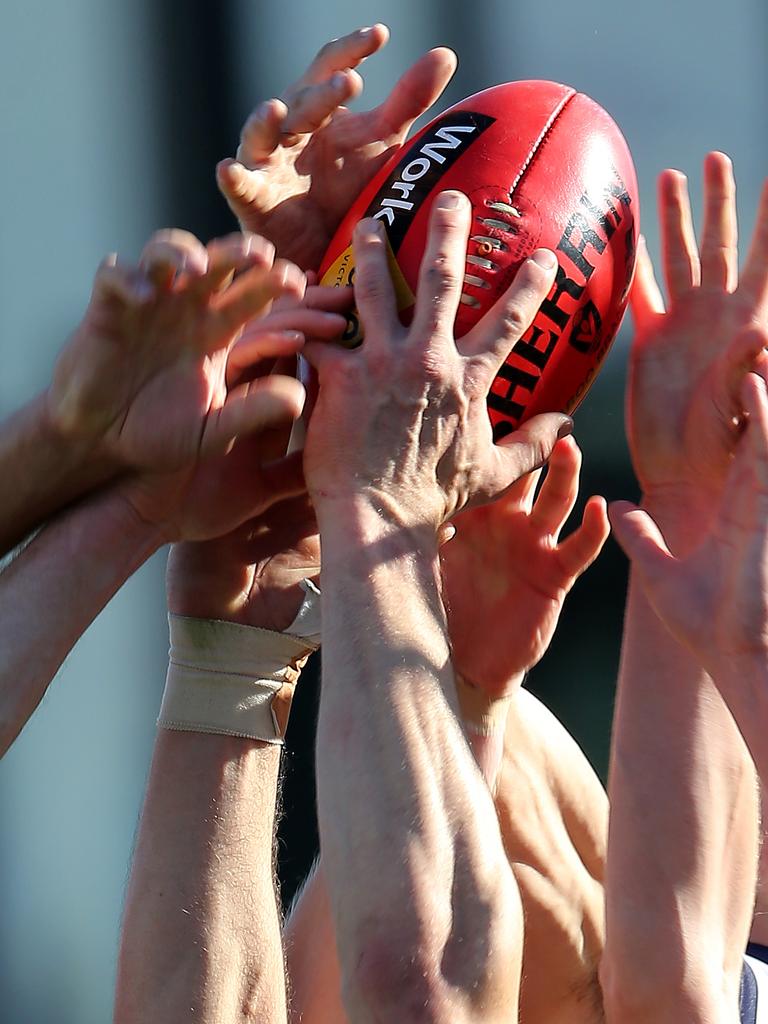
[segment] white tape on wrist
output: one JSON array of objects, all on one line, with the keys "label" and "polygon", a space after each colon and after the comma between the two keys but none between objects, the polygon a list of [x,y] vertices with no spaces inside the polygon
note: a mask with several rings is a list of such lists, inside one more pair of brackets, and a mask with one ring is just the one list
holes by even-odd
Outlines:
[{"label": "white tape on wrist", "polygon": [[157,726],[173,730],[204,732],[248,738],[274,744],[283,744],[294,689],[305,660],[319,645],[319,590],[308,580],[302,584],[306,597],[296,618],[284,634],[229,622],[169,615],[170,643],[169,667]]}]

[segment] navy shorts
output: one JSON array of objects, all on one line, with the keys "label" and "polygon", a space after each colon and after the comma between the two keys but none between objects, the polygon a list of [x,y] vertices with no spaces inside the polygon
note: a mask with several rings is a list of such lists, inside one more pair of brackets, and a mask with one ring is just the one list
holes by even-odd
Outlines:
[{"label": "navy shorts", "polygon": [[741,1024],[768,1024],[768,947],[750,942],[744,961],[741,983],[740,1000],[740,1014]]}]

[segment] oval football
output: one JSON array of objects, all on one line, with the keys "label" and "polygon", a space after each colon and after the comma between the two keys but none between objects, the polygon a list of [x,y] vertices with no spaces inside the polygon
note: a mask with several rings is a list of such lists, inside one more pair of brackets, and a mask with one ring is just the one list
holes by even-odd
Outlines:
[{"label": "oval football", "polygon": [[[467,251],[463,294],[456,320],[457,337],[472,328],[506,290],[522,261],[540,246],[555,250],[558,260],[557,280],[528,331],[512,351],[495,380],[489,398],[489,412],[498,440],[536,412],[573,410],[584,397],[618,331],[625,310],[634,271],[639,220],[636,176],[628,146],[609,114],[587,96],[561,84],[543,81],[520,81],[497,86],[464,99],[433,120],[389,159],[352,205],[329,246],[319,271],[322,283],[343,286],[353,283],[352,230],[361,217],[372,216],[385,223],[390,250],[390,267],[401,317],[407,323],[411,315],[432,201],[444,189],[457,189],[470,196],[473,219]],[[344,339],[354,345],[361,339],[360,327],[353,313]]]}]

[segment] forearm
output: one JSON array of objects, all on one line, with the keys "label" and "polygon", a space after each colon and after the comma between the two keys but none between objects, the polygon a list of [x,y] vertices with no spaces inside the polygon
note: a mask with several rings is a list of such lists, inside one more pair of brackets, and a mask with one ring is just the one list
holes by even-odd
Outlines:
[{"label": "forearm", "polygon": [[237,737],[159,730],[127,898],[118,973],[115,1021],[119,1024],[189,1021],[273,1024],[285,1020],[285,990],[280,929],[273,874],[273,835],[280,747]]},{"label": "forearm", "polygon": [[436,542],[431,537],[383,526],[373,509],[357,509],[323,523],[324,679],[318,733],[318,799],[322,848],[338,941],[347,1006],[352,1020],[402,1019],[407,1007],[427,1006],[430,1020],[512,1020],[516,1014],[517,980],[513,966],[520,955],[520,898],[504,855],[493,805],[458,723],[445,620],[438,588]]},{"label": "forearm", "polygon": [[2,671],[0,675],[0,754],[7,750],[41,700],[53,676],[77,640],[126,579],[158,548],[161,539],[154,529],[141,521],[117,495],[105,494],[78,505],[51,521],[0,575],[0,620],[2,632]]},{"label": "forearm", "polygon": [[6,481],[13,481],[13,486],[5,487],[0,514],[0,555],[6,553],[63,507],[114,475],[114,468],[104,459],[95,455],[91,446],[64,438],[49,421],[46,408],[46,397],[45,392],[29,402],[0,425],[0,477]]},{"label": "forearm", "polygon": [[741,956],[746,943],[754,896],[758,822],[754,770],[742,739],[722,699],[697,662],[667,632],[633,579],[630,584],[614,728],[609,787],[611,812],[607,875],[607,944],[601,972],[608,1020],[701,1021],[737,1020]]},{"label": "forearm", "polygon": [[739,659],[731,658],[726,661],[713,680],[736,722],[752,757],[762,786],[768,786],[768,654],[755,654]]}]

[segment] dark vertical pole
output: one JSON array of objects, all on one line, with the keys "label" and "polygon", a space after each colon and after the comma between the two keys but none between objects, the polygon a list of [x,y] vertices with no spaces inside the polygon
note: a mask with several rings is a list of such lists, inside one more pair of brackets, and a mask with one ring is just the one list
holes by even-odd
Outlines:
[{"label": "dark vertical pole", "polygon": [[233,57],[230,44],[230,3],[226,0],[191,0],[183,5],[171,0],[157,0],[151,7],[154,19],[154,42],[158,72],[157,101],[161,108],[157,119],[161,134],[159,146],[165,160],[163,206],[166,224],[185,227],[205,240],[235,230],[233,219],[216,188],[214,170],[217,162],[225,156],[233,154],[239,130],[234,111],[233,84]]}]

